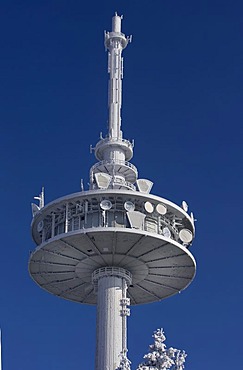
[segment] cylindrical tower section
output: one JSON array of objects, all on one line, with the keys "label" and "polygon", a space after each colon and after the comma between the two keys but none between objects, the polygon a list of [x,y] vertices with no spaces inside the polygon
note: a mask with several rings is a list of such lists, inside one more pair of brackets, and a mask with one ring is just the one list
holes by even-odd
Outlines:
[{"label": "cylindrical tower section", "polygon": [[110,61],[109,69],[110,73],[109,88],[109,138],[121,138],[121,110],[122,84],[122,52],[123,48],[118,36],[111,41],[109,49],[109,63]]},{"label": "cylindrical tower section", "polygon": [[110,176],[109,187],[115,189],[131,189],[135,190],[134,184],[137,179],[137,169],[127,162],[133,157],[133,143],[123,139],[121,127],[122,88],[123,70],[123,64],[122,51],[131,40],[131,37],[126,37],[121,31],[122,16],[118,16],[116,12],[112,20],[112,32],[105,32],[105,46],[108,51],[108,72],[110,76],[109,81],[108,94],[109,124],[109,130],[106,139],[101,136],[101,140],[96,144],[95,151],[95,156],[100,162],[91,168],[90,173],[90,189],[97,189],[97,184],[94,176],[100,172]]},{"label": "cylindrical tower section", "polygon": [[109,84],[108,94],[109,98],[108,100],[109,112],[109,138],[118,140],[122,139],[121,122],[122,89],[123,68],[123,64],[122,51],[127,45],[131,38],[127,38],[121,31],[121,23],[122,17],[116,14],[112,19],[112,32],[105,32],[105,47],[109,50],[108,55],[108,71],[110,75]]},{"label": "cylindrical tower section", "polygon": [[96,349],[96,370],[116,370],[120,364],[121,354],[127,351],[126,317],[130,314],[130,310],[126,307],[129,301],[126,297],[127,286],[131,284],[131,274],[123,268],[113,267],[104,267],[96,270],[93,274],[93,282],[97,290],[97,326]]},{"label": "cylindrical tower section", "polygon": [[117,145],[118,146],[111,145],[109,148],[108,146],[105,152],[104,151],[104,156],[103,160],[108,161],[124,161],[126,160],[125,153],[122,147],[119,146],[119,142]]},{"label": "cylindrical tower section", "polygon": [[119,32],[117,33],[121,32],[121,21],[122,17],[118,16],[116,12],[115,16],[112,17],[112,32]]}]

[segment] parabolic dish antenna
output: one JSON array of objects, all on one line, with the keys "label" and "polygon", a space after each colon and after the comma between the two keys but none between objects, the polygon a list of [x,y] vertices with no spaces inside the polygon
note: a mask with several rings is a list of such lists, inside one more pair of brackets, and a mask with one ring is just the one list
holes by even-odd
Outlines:
[{"label": "parabolic dish antenna", "polygon": [[188,205],[186,201],[182,201],[182,207],[185,212],[189,211],[188,210]]},{"label": "parabolic dish antenna", "polygon": [[129,211],[134,211],[135,207],[134,203],[130,201],[126,201],[124,204],[124,207],[126,211],[131,212]]},{"label": "parabolic dish antenna", "polygon": [[159,213],[157,214],[164,215],[167,213],[167,207],[164,205],[160,203],[160,205],[159,203],[156,207],[156,211]]},{"label": "parabolic dish antenna", "polygon": [[168,227],[164,227],[162,231],[164,237],[169,238],[171,237],[171,232]]},{"label": "parabolic dish antenna", "polygon": [[108,210],[112,208],[112,204],[111,201],[107,200],[102,200],[100,203],[100,208],[103,210]]},{"label": "parabolic dish antenna", "polygon": [[179,233],[179,237],[182,241],[182,242],[186,243],[190,243],[192,241],[193,235],[192,237],[192,232],[190,230],[186,229],[182,229],[182,231],[181,229]]},{"label": "parabolic dish antenna", "polygon": [[42,221],[40,221],[37,226],[38,233],[39,232],[41,232],[42,231],[44,226],[44,222]]},{"label": "parabolic dish antenna", "polygon": [[146,211],[146,212],[151,213],[154,211],[154,207],[151,203],[147,201],[147,202],[144,203],[144,207]]}]

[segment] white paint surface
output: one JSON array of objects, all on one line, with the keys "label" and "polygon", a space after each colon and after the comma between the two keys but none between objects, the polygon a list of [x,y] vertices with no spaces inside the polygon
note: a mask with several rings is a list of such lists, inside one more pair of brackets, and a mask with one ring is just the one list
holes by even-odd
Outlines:
[{"label": "white paint surface", "polygon": [[125,277],[114,276],[101,276],[98,280],[97,320],[96,359],[96,370],[114,370],[118,368],[121,360],[121,355],[127,347],[127,338],[126,315],[127,307],[123,303],[126,298],[127,283]]}]

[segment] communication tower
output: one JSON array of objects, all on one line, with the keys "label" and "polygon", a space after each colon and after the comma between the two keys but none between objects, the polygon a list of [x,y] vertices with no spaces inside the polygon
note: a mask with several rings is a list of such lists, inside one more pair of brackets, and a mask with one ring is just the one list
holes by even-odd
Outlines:
[{"label": "communication tower", "polygon": [[49,292],[62,298],[84,304],[97,305],[96,366],[96,370],[116,370],[126,360],[127,344],[127,317],[131,314],[128,306],[159,301],[180,292],[190,284],[195,274],[195,260],[189,250],[195,233],[193,214],[188,215],[188,207],[185,201],[179,206],[164,198],[151,194],[152,182],[146,179],[138,178],[138,170],[130,161],[133,156],[134,143],[123,138],[121,123],[123,65],[122,52],[132,39],[121,32],[122,17],[116,14],[112,19],[112,32],[105,32],[105,47],[108,51],[109,95],[109,129],[106,137],[101,137],[93,149],[97,162],[90,169],[90,189],[71,194],[44,205],[44,188],[37,198],[39,205],[33,204],[32,236],[37,246],[29,259],[29,271],[31,276],[38,285]]}]

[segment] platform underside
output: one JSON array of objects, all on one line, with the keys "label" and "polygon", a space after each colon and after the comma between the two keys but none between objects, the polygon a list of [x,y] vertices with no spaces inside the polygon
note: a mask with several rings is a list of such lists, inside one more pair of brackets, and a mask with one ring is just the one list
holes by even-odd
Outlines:
[{"label": "platform underside", "polygon": [[48,242],[40,245],[31,255],[29,263],[29,270],[32,277],[42,288],[53,294],[69,300],[87,304],[96,304],[96,296],[91,280],[92,272],[100,267],[113,266],[121,267],[131,272],[133,276],[133,285],[129,287],[128,292],[132,305],[158,301],[173,295],[187,287],[194,277],[196,268],[195,261],[189,250],[176,242],[163,236],[143,231],[126,229],[120,230],[113,228],[95,228],[72,233],[59,235]]}]

